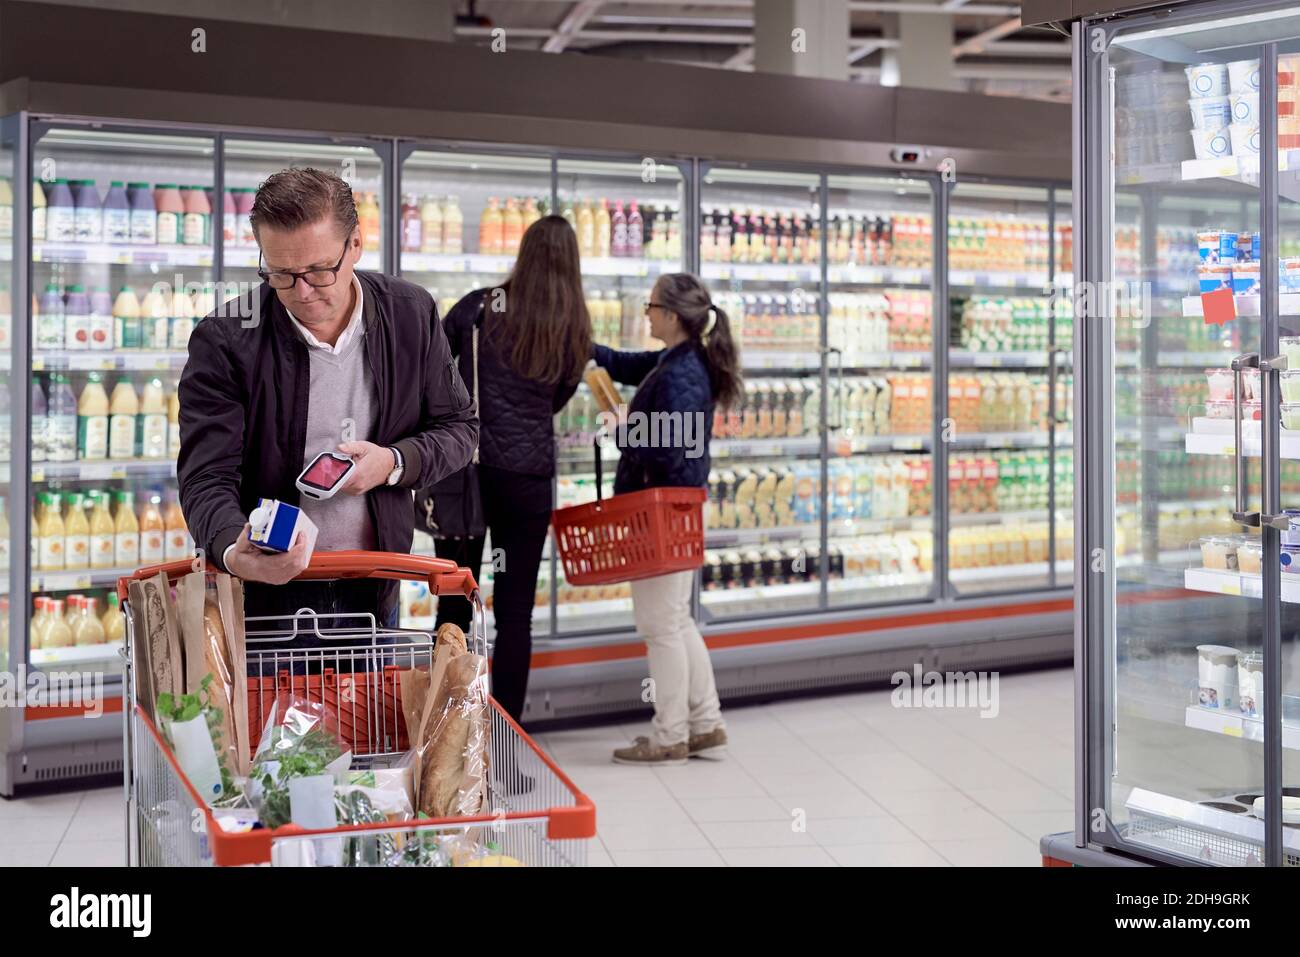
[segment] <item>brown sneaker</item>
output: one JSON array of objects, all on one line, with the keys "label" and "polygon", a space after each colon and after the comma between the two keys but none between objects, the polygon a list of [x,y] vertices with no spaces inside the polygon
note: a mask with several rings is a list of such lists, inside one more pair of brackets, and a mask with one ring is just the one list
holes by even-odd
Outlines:
[{"label": "brown sneaker", "polygon": [[721,760],[725,755],[727,747],[727,737],[724,728],[720,727],[706,733],[697,735],[691,735],[688,742],[688,752],[690,757],[717,760]]},{"label": "brown sneaker", "polygon": [[613,763],[648,766],[686,765],[689,756],[687,742],[682,742],[666,747],[654,745],[648,737],[637,737],[634,745],[626,748],[616,749],[613,754]]}]

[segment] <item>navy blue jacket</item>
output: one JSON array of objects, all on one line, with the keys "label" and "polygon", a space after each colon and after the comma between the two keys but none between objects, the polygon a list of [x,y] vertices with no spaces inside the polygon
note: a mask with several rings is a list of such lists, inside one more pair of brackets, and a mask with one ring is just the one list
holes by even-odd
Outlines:
[{"label": "navy blue jacket", "polygon": [[[601,345],[594,346],[594,359],[617,382],[639,386],[629,406],[629,429],[614,436],[621,453],[613,488],[616,495],[656,487],[706,487],[710,466],[709,445],[712,431],[714,402],[708,368],[698,343],[684,342],[664,350],[638,352],[617,351]],[[655,418],[654,413],[678,413]],[[642,435],[637,434],[637,422],[641,422]]]}]

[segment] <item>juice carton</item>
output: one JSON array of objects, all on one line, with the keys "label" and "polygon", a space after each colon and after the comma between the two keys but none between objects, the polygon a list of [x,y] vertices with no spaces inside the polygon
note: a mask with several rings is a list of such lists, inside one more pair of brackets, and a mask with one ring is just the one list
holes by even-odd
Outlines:
[{"label": "juice carton", "polygon": [[273,552],[287,552],[293,547],[300,531],[306,538],[309,561],[318,535],[318,528],[301,509],[273,499],[260,498],[257,506],[249,517],[250,529],[248,535],[249,541],[266,551]]}]

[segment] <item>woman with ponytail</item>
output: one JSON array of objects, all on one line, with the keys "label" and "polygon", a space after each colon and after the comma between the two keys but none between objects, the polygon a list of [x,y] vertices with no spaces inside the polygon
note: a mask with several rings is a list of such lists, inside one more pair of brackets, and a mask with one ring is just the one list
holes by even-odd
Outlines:
[{"label": "woman with ponytail", "polygon": [[[709,447],[715,405],[730,406],[741,394],[738,356],[726,313],[714,305],[701,280],[689,274],[665,274],[657,280],[646,307],[651,335],[665,343],[665,349],[646,352],[622,352],[598,345],[593,350],[595,361],[617,382],[639,386],[628,408],[620,410],[616,434],[620,455],[613,492],[620,494],[656,487],[706,487],[710,468]],[[635,622],[646,643],[655,712],[652,738],[639,737],[632,747],[615,750],[614,762],[637,765],[685,764],[689,757],[721,758],[726,746],[726,734],[708,651],[691,614],[692,570],[631,582]]]}]

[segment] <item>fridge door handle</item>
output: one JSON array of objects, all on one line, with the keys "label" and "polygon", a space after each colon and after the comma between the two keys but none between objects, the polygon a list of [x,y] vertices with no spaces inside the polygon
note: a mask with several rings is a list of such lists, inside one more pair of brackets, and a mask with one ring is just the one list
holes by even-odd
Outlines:
[{"label": "fridge door handle", "polygon": [[1260,512],[1246,510],[1247,469],[1243,448],[1242,403],[1243,371],[1247,368],[1259,368],[1260,361],[1257,353],[1246,353],[1234,357],[1231,363],[1231,368],[1234,374],[1233,396],[1234,408],[1234,468],[1235,506],[1232,516],[1234,522],[1243,526],[1256,527],[1260,525]]},{"label": "fridge door handle", "polygon": [[[1272,358],[1259,360],[1259,366],[1261,373],[1261,407],[1263,416],[1275,415],[1278,408],[1277,397],[1280,386],[1280,373],[1288,368],[1288,364],[1285,355]],[[1280,502],[1274,500],[1272,493],[1273,483],[1265,480],[1262,484],[1262,495],[1260,523],[1282,531],[1288,531],[1291,523],[1289,517],[1281,513]]]},{"label": "fridge door handle", "polygon": [[840,348],[831,346],[824,349],[827,356],[834,355],[836,363],[836,421],[827,425],[828,431],[836,431],[842,429],[844,424],[844,386],[843,353]]}]

